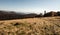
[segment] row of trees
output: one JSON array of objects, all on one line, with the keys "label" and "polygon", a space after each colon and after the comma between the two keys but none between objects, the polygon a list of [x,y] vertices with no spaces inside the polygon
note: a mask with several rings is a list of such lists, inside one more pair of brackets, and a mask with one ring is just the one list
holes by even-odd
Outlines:
[{"label": "row of trees", "polygon": [[60,16],[60,11],[55,12],[53,11],[47,12],[47,14],[45,10],[44,12],[44,16],[41,12],[38,16],[37,14],[36,17],[49,17]]}]

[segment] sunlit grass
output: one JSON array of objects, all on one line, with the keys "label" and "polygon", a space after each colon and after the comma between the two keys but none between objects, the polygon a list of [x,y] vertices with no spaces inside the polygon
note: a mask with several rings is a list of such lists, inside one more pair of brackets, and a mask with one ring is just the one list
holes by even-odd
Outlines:
[{"label": "sunlit grass", "polygon": [[[4,21],[0,22],[0,35],[9,35],[7,34],[12,35],[60,35],[60,26],[59,21],[60,19],[52,18],[47,18],[49,19],[45,18],[40,18],[42,19],[38,18],[33,18],[35,19],[31,18],[33,19],[26,19],[22,20],[22,19],[18,21],[15,22],[15,19],[14,21],[10,20],[12,21]],[[29,20],[31,21],[26,21]],[[33,20],[35,21],[32,21]]]}]

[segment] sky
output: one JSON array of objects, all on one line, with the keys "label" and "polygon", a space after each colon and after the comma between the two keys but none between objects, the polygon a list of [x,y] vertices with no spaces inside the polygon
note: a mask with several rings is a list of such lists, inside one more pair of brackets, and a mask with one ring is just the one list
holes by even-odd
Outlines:
[{"label": "sky", "polygon": [[13,11],[19,12],[32,13],[44,13],[45,9],[47,12],[52,11],[60,11],[60,0],[0,0],[0,10],[4,10]]}]

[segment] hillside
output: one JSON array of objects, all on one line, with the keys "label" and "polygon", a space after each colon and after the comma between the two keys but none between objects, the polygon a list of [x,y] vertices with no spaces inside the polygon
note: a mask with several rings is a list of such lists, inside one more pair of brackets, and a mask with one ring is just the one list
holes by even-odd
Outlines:
[{"label": "hillside", "polygon": [[22,19],[10,20],[0,21],[0,35],[9,35],[7,34],[12,35],[60,35],[60,17],[45,17],[43,18],[34,18]]},{"label": "hillside", "polygon": [[53,17],[57,16],[60,16],[60,11],[56,12],[52,11],[42,14],[43,13],[38,14],[34,13],[25,13],[12,11],[8,11],[0,10],[0,20],[9,20],[16,19],[20,19],[31,18],[35,18],[40,17],[38,18],[43,17],[50,17],[55,16]]},{"label": "hillside", "polygon": [[20,13],[13,11],[0,11],[0,20],[6,20],[17,19],[29,18],[32,18],[36,16],[38,14],[33,13],[29,13],[29,14],[18,12]]}]

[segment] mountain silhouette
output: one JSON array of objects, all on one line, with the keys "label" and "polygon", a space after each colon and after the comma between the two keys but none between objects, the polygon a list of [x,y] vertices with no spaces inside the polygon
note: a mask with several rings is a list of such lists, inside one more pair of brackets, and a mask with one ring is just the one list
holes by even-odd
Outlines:
[{"label": "mountain silhouette", "polygon": [[0,11],[0,20],[6,20],[15,19],[19,19],[28,18],[32,18],[36,16],[38,14],[32,13],[28,14],[22,13],[17,13],[13,11]]}]

